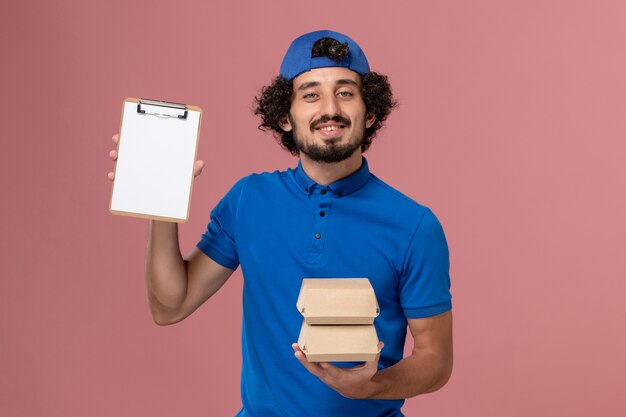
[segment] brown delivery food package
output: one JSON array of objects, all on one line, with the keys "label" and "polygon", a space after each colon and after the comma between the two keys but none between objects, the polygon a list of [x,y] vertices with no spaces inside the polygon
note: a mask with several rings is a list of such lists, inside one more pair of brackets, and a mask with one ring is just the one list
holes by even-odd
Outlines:
[{"label": "brown delivery food package", "polygon": [[312,362],[359,361],[373,361],[378,353],[378,339],[374,325],[310,325],[303,321],[298,343],[301,349],[305,354],[308,360]]},{"label": "brown delivery food package", "polygon": [[379,313],[379,308],[373,288],[367,278],[308,278],[303,280],[300,292],[297,301],[297,308],[304,317],[307,324],[372,324]]},{"label": "brown delivery food package", "polygon": [[367,278],[308,278],[303,281],[296,305],[304,318],[298,342],[299,346],[309,361],[316,362],[351,361],[373,361],[378,353],[378,339],[373,322],[380,312],[373,288]]}]

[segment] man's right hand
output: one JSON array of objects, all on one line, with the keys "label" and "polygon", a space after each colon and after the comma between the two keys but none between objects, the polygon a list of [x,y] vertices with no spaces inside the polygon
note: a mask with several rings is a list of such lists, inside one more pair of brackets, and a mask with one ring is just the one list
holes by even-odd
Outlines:
[{"label": "man's right hand", "polygon": [[[197,160],[194,164],[194,178],[201,174],[205,163],[201,160]],[[116,161],[118,156],[118,151],[115,149],[110,151],[109,156],[113,161]],[[115,133],[112,137],[112,141],[117,145],[119,144],[119,135]],[[114,172],[109,172],[108,175],[109,180],[113,181],[115,176]]]}]

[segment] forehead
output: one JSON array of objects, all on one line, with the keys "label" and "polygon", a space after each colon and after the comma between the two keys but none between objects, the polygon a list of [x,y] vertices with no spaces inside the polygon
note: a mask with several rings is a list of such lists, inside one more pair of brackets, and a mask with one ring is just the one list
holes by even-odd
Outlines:
[{"label": "forehead", "polygon": [[317,68],[304,72],[293,79],[293,84],[294,90],[297,89],[304,84],[315,83],[319,83],[319,85],[334,85],[341,80],[349,80],[354,81],[357,85],[361,86],[361,76],[357,73],[347,68],[341,67],[325,67],[323,68]]}]

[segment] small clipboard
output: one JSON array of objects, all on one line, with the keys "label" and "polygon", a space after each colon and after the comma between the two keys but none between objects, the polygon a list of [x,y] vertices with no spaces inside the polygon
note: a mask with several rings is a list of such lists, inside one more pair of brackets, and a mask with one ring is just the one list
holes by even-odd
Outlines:
[{"label": "small clipboard", "polygon": [[126,98],[123,104],[118,146],[118,157],[116,162],[110,208],[111,213],[121,215],[175,222],[186,222],[189,217],[193,178],[193,168],[197,152],[202,111],[198,106],[148,99]]}]

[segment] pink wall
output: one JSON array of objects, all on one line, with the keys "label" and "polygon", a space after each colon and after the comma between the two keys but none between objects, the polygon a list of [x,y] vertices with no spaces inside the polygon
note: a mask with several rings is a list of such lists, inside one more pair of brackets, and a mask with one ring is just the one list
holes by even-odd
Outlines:
[{"label": "pink wall", "polygon": [[620,0],[379,2],[297,2],[38,1],[3,4],[1,15],[1,139],[0,412],[3,416],[229,416],[239,408],[241,275],[236,273],[218,295],[182,324],[164,329],[153,324],[146,305],[143,278],[147,222],[108,214],[111,136],[118,128],[122,101],[127,95],[193,103],[205,109],[199,155],[208,165],[194,189],[190,222],[180,227],[182,251],[187,254],[204,230],[211,208],[236,179],[250,172],[288,168],[297,163],[257,128],[251,109],[253,94],[276,75],[283,52],[294,37],[310,29],[331,28],[349,33],[363,46],[374,69],[389,76],[401,104],[368,154],[374,173],[435,211],[444,225],[451,251],[455,323],[455,372],[449,384],[438,393],[409,400],[404,411],[409,416],[626,416],[622,389],[626,369],[625,302],[626,173],[624,169],[626,122],[626,3]]}]

